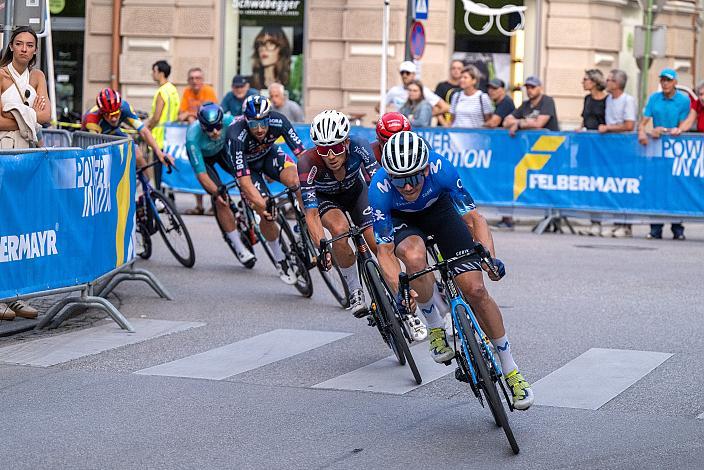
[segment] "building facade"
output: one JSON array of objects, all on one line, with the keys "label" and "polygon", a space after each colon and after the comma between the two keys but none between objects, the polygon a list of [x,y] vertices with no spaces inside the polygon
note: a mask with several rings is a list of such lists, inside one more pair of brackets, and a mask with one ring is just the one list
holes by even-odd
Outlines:
[{"label": "building facade", "polygon": [[[99,88],[109,85],[114,73],[124,96],[138,109],[148,110],[156,88],[151,79],[151,63],[164,58],[172,64],[172,81],[181,88],[186,85],[187,69],[198,65],[221,95],[228,91],[233,74],[255,72],[253,47],[269,47],[256,38],[270,39],[273,30],[282,30],[287,38],[290,74],[285,77],[292,88],[301,87],[297,99],[302,102],[308,120],[322,109],[335,108],[351,114],[364,115],[363,122],[370,125],[377,117],[373,107],[379,102],[380,88],[383,0],[367,0],[123,0],[119,20],[113,28],[113,2],[109,0],[86,0],[83,89],[83,107],[88,107]],[[421,80],[431,88],[447,77],[451,57],[483,64],[486,75],[498,76],[515,88],[514,99],[521,100],[520,84],[526,76],[536,74],[543,79],[546,92],[556,98],[559,116],[566,128],[578,126],[584,94],[580,83],[585,69],[598,68],[604,71],[619,67],[629,72],[628,92],[638,97],[638,69],[633,54],[635,26],[643,23],[643,10],[638,0],[530,0],[507,2],[526,7],[523,30],[514,36],[503,35],[495,25],[483,35],[475,35],[466,26],[480,31],[489,19],[466,13],[463,0],[430,0],[428,19],[423,21],[427,47],[418,62]],[[704,76],[704,66],[700,33],[700,0],[668,0],[654,23],[666,26],[667,49],[653,63],[649,73],[649,90],[656,90],[658,70],[668,65],[680,73],[680,83],[691,87]],[[391,0],[387,86],[399,83],[398,66],[405,56],[406,0]],[[111,66],[113,36],[119,35],[119,68],[115,72]],[[497,19],[507,31],[519,20],[506,15]],[[497,8],[508,3],[502,0],[482,0],[485,5]]]}]

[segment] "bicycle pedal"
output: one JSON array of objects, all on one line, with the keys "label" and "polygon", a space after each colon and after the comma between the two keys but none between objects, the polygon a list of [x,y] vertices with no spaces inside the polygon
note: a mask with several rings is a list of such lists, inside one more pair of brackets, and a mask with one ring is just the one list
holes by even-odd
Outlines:
[{"label": "bicycle pedal", "polygon": [[368,326],[373,327],[377,326],[375,321],[371,315],[369,315],[367,316]]},{"label": "bicycle pedal", "polygon": [[466,374],[462,371],[460,367],[457,367],[455,371],[455,379],[461,382],[469,383],[469,379]]},{"label": "bicycle pedal", "polygon": [[444,361],[443,364],[447,366],[451,366],[452,364],[452,360],[446,360],[448,361]]}]

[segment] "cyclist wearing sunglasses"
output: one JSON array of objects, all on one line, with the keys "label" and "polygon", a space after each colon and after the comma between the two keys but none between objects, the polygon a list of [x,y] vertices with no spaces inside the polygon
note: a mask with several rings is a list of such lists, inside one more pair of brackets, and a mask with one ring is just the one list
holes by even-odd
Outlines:
[{"label": "cyclist wearing sunglasses", "polygon": [[189,160],[199,182],[205,191],[215,198],[215,205],[216,215],[228,237],[233,244],[238,258],[243,264],[252,263],[255,256],[242,244],[233,214],[226,199],[227,194],[216,170],[215,164],[234,177],[236,173],[227,154],[226,143],[226,130],[235,120],[234,116],[224,114],[220,105],[210,102],[206,102],[198,109],[197,120],[189,125],[186,138],[186,148]]},{"label": "cyclist wearing sunglasses", "polygon": [[[161,162],[168,165],[173,163],[173,158],[161,150],[149,129],[144,125],[127,101],[122,100],[120,93],[109,88],[105,88],[100,91],[96,98],[96,106],[92,107],[82,118],[82,130],[95,133],[127,137],[128,135],[120,128],[123,123],[136,130],[148,145],[153,149],[154,153]],[[143,167],[146,163],[141,152],[137,146],[136,161],[138,167]]]},{"label": "cyclist wearing sunglasses", "polygon": [[388,139],[396,133],[403,131],[411,131],[411,126],[410,121],[403,114],[396,112],[389,112],[381,116],[376,125],[376,129],[377,141],[373,142],[371,145],[373,151],[377,162],[381,163],[381,157],[383,148]]},{"label": "cyclist wearing sunglasses", "polygon": [[260,227],[276,260],[278,273],[284,283],[292,285],[297,281],[295,273],[289,267],[278,241],[279,230],[271,215],[267,210],[267,190],[263,175],[281,183],[289,188],[297,190],[299,201],[302,205],[295,162],[278,147],[274,144],[276,140],[282,137],[293,153],[297,156],[305,150],[304,146],[289,121],[284,115],[272,110],[269,100],[262,96],[257,95],[248,97],[243,104],[243,117],[238,119],[227,129],[228,154],[244,198],[261,217]]},{"label": "cyclist wearing sunglasses", "polygon": [[[426,242],[428,234],[433,236],[444,258],[459,256],[471,250],[475,239],[480,242],[494,255],[494,244],[487,222],[476,209],[474,202],[451,163],[435,152],[430,152],[425,142],[416,133],[405,131],[393,135],[383,148],[382,167],[372,179],[369,197],[374,213],[374,231],[378,246],[377,255],[382,272],[393,289],[398,289],[399,258],[403,261],[408,272],[417,272],[427,267]],[[500,272],[496,276],[476,258],[452,265],[458,285],[475,311],[497,352],[507,383],[512,389],[514,406],[518,409],[527,409],[533,402],[533,391],[520,373],[512,355],[499,307],[485,288],[481,270],[486,269],[491,280],[498,281],[506,274],[504,264],[497,258],[492,259]],[[450,309],[440,295],[432,273],[413,281],[412,286],[417,293],[416,301],[427,321],[430,331],[430,352],[435,361],[441,363],[451,359],[455,354],[446,339],[443,316]]]},{"label": "cyclist wearing sunglasses", "polygon": [[[310,128],[310,135],[315,147],[304,152],[299,158],[298,171],[307,222],[313,243],[318,247],[324,235],[323,227],[329,230],[333,237],[349,231],[349,223],[344,213],[347,212],[358,227],[366,228],[364,235],[372,251],[377,252],[371,226],[372,215],[367,196],[368,187],[361,169],[371,178],[379,167],[374,159],[368,142],[360,138],[350,138],[350,122],[346,115],[334,110],[325,110],[314,118]],[[354,316],[360,318],[367,315],[367,309],[355,261],[355,256],[346,239],[333,243],[332,251],[350,291],[350,308]],[[318,257],[318,261],[324,269],[331,269],[331,260]]]}]

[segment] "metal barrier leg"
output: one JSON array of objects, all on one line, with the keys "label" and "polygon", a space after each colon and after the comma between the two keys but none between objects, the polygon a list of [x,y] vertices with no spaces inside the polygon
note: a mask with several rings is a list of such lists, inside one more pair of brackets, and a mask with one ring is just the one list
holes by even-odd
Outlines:
[{"label": "metal barrier leg", "polygon": [[35,329],[40,329],[45,328],[58,313],[67,305],[75,301],[75,298],[68,297],[70,298],[65,298],[50,307],[35,327]]},{"label": "metal barrier leg", "polygon": [[96,293],[101,297],[106,297],[121,283],[125,281],[142,281],[146,283],[161,297],[168,300],[174,300],[165,288],[151,272],[143,269],[136,269],[132,267],[124,271],[116,273],[104,287]]},{"label": "metal barrier leg", "polygon": [[62,312],[56,318],[51,325],[52,328],[57,328],[63,321],[67,319],[74,310],[81,308],[97,308],[106,312],[121,328],[133,333],[135,330],[126,318],[108,301],[101,297],[87,295],[75,298],[75,301],[66,306]]}]

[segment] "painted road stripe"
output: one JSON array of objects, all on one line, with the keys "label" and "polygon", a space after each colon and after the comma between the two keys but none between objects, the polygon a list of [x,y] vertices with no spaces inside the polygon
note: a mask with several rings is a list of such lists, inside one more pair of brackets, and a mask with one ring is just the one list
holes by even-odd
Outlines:
[{"label": "painted road stripe", "polygon": [[21,343],[0,348],[0,362],[6,363],[46,367],[127,345],[133,344],[161,336],[206,325],[206,323],[129,318],[136,332],[130,333],[122,329],[113,322],[103,325],[73,332]]},{"label": "painted road stripe", "polygon": [[696,418],[700,419],[704,419],[704,413],[701,414]]},{"label": "painted road stripe", "polygon": [[412,347],[411,352],[424,382],[420,385],[416,384],[411,371],[407,365],[400,366],[395,356],[391,356],[345,374],[315,385],[314,388],[368,391],[401,395],[440,378],[454,371],[454,363],[449,367],[435,362],[429,354],[427,342]]},{"label": "painted road stripe", "polygon": [[637,382],[669,358],[673,354],[656,352],[592,348],[555,371],[533,384],[536,405],[596,410]]},{"label": "painted road stripe", "polygon": [[351,335],[350,333],[282,329],[278,329],[266,333],[174,361],[145,369],[136,372],[137,374],[195,378],[219,380],[261,367],[319,347]]}]

